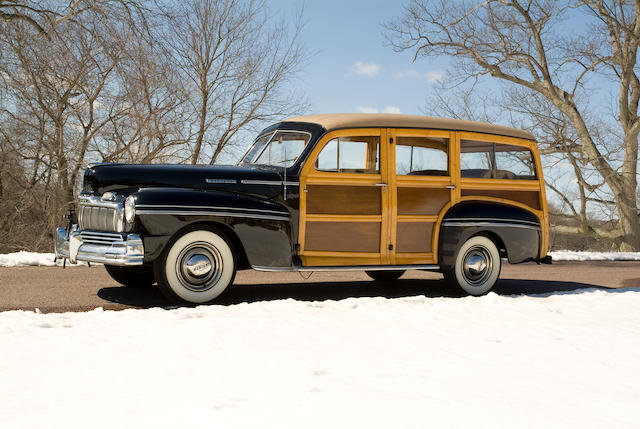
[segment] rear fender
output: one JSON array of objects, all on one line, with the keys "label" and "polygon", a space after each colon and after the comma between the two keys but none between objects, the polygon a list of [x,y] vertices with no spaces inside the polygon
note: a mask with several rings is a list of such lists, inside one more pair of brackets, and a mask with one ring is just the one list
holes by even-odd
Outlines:
[{"label": "rear fender", "polygon": [[453,267],[458,249],[465,241],[476,235],[484,235],[492,239],[498,248],[503,251],[510,263],[519,263],[536,260],[540,252],[542,234],[540,220],[536,215],[522,208],[500,203],[473,201],[466,201],[452,207],[445,215],[441,224],[439,239],[439,262],[441,269],[447,270]]}]

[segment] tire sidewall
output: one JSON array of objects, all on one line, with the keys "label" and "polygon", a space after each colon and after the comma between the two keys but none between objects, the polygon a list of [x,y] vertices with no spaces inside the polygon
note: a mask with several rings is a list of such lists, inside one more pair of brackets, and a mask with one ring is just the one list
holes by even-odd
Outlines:
[{"label": "tire sidewall", "polygon": [[[492,240],[484,236],[474,236],[467,240],[460,248],[457,253],[455,265],[453,271],[453,275],[458,286],[467,293],[474,296],[480,296],[489,292],[495,284],[500,274],[501,268],[501,261],[498,249]],[[464,258],[470,248],[478,246],[484,247],[490,254],[493,264],[492,272],[485,282],[480,286],[476,286],[468,282],[463,273],[463,264]]]},{"label": "tire sidewall", "polygon": [[[207,230],[197,230],[186,233],[173,242],[162,261],[162,269],[164,276],[164,286],[170,290],[175,296],[181,300],[191,303],[199,304],[208,302],[214,299],[221,294],[232,281],[235,275],[235,263],[233,252],[228,243],[222,236],[214,232]],[[179,255],[184,248],[195,242],[206,242],[215,247],[218,251],[222,259],[222,274],[214,286],[207,290],[197,292],[191,290],[184,286],[180,280],[176,270]]]}]

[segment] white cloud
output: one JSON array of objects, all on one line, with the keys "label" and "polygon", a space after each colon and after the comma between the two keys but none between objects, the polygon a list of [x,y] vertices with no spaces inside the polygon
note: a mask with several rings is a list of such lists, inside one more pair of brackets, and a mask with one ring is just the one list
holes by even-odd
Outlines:
[{"label": "white cloud", "polygon": [[379,65],[375,63],[364,63],[360,61],[357,61],[352,68],[352,70],[356,75],[361,76],[374,77],[378,75],[381,69]]},{"label": "white cloud", "polygon": [[382,111],[382,113],[400,114],[402,113],[400,109],[398,107],[392,106],[386,106]]},{"label": "white cloud", "polygon": [[396,114],[400,114],[402,113],[400,109],[398,107],[394,106],[387,106],[381,110],[373,107],[367,106],[361,106],[356,109],[360,113],[381,113]]},{"label": "white cloud", "polygon": [[440,83],[444,81],[445,75],[442,71],[432,71],[424,73],[421,73],[413,69],[401,71],[394,72],[392,76],[395,80],[412,79],[425,79],[429,83]]},{"label": "white cloud", "polygon": [[444,73],[437,71],[433,71],[426,73],[427,82],[432,83],[439,83],[443,82],[444,78]]}]

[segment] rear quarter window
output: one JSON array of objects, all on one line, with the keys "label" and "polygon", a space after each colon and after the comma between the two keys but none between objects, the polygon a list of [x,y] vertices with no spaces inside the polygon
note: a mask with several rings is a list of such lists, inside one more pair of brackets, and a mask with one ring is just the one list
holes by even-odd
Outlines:
[{"label": "rear quarter window", "polygon": [[535,158],[529,149],[525,147],[513,145],[470,140],[461,140],[460,166],[461,166],[461,178],[483,178],[525,180],[536,180]]}]

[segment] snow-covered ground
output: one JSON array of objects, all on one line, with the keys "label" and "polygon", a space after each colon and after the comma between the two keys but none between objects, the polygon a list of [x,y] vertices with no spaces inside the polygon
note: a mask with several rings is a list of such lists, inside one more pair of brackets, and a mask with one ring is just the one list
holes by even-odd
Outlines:
[{"label": "snow-covered ground", "polygon": [[[54,261],[56,256],[52,253],[39,253],[33,252],[22,251],[6,254],[0,254],[0,267],[40,266],[62,266],[63,262],[62,260]],[[75,266],[88,265],[85,263],[81,262],[75,265],[67,262],[66,266]]]},{"label": "snow-covered ground", "polygon": [[[561,250],[548,253],[553,257],[553,261],[640,261],[640,252],[590,252]],[[37,266],[48,266],[63,265],[61,260],[54,263],[54,253],[38,253],[22,251],[19,252],[4,254],[0,254],[0,267]],[[76,265],[67,263],[67,266],[72,266],[87,265],[83,263]]]},{"label": "snow-covered ground", "polygon": [[587,290],[543,296],[499,296],[493,293],[481,298],[354,298],[337,301],[307,302],[287,300],[225,306],[206,306],[168,310],[161,309],[52,314],[17,311],[0,313],[0,413],[3,427],[105,427],[214,427],[219,428],[254,427],[300,428],[553,427],[638,428],[640,418],[640,288],[613,291]]},{"label": "snow-covered ground", "polygon": [[594,252],[578,251],[560,250],[548,253],[552,256],[554,261],[640,261],[640,252]]}]

